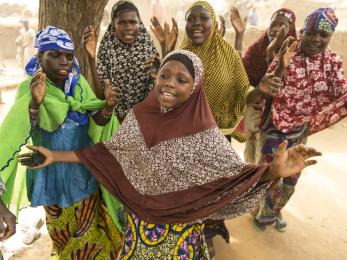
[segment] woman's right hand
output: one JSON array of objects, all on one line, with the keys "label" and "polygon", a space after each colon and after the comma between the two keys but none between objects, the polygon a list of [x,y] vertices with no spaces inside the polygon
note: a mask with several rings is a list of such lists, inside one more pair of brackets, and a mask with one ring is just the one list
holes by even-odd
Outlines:
[{"label": "woman's right hand", "polygon": [[39,69],[37,73],[32,77],[30,84],[30,89],[32,97],[32,99],[30,107],[34,109],[38,109],[45,97],[46,93],[46,74],[42,72],[42,69]]},{"label": "woman's right hand", "polygon": [[151,79],[156,80],[159,69],[161,62],[160,63],[160,58],[156,56],[152,57],[147,57],[144,63],[144,68],[146,72],[150,77]]},{"label": "woman's right hand", "polygon": [[[54,152],[42,146],[31,146],[27,146],[31,151],[32,149],[33,153],[27,153],[19,155],[18,156],[18,160],[22,165],[26,166],[31,169],[36,169],[45,167],[55,162],[54,153]],[[33,161],[33,156],[35,153],[39,153],[45,157],[45,161],[41,160],[39,164],[36,163],[36,161]]]},{"label": "woman's right hand", "polygon": [[268,63],[272,63],[271,62],[276,53],[275,52],[280,49],[284,41],[286,36],[285,33],[285,27],[286,26],[282,25],[277,35],[270,43],[267,48],[267,59]]},{"label": "woman's right hand", "polygon": [[230,20],[233,27],[236,33],[236,34],[243,35],[246,29],[247,21],[247,15],[243,20],[240,15],[238,10],[236,7],[232,7],[230,13]]},{"label": "woman's right hand", "polygon": [[151,23],[150,28],[159,42],[161,44],[165,44],[165,36],[164,29],[161,25],[157,17],[155,16],[153,16],[150,20]]},{"label": "woman's right hand", "polygon": [[83,33],[82,42],[84,49],[87,53],[90,58],[95,59],[96,53],[96,47],[97,43],[95,29],[92,27],[94,26],[90,26],[86,27]]}]

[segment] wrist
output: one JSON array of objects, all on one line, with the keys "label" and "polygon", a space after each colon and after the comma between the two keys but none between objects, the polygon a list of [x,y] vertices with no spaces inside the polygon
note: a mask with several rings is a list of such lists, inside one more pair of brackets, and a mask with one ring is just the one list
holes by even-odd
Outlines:
[{"label": "wrist", "polygon": [[30,102],[29,109],[34,110],[39,110],[40,106],[40,104],[32,100],[32,101]]},{"label": "wrist", "polygon": [[274,168],[275,168],[273,164],[273,163],[274,162],[270,163],[267,174],[269,179],[273,179],[272,180],[280,178],[279,174],[278,173]]},{"label": "wrist", "polygon": [[236,32],[236,37],[240,39],[243,39],[245,31],[241,31],[243,32]]}]

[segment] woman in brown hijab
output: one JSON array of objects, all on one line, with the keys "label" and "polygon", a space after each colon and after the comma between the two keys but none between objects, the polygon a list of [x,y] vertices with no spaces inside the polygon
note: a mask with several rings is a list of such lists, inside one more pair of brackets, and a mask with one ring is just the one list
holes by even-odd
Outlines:
[{"label": "woman in brown hijab", "polygon": [[[124,245],[120,259],[127,259],[131,257],[143,259],[209,259],[204,236],[204,219],[223,219],[234,218],[252,210],[272,184],[272,180],[297,173],[307,166],[316,162],[307,158],[321,154],[301,144],[286,151],[286,141],[282,145],[273,162],[267,165],[256,166],[243,163],[228,141],[219,131],[209,108],[203,89],[203,69],[201,60],[192,52],[181,50],[170,53],[163,61],[154,89],[144,101],[138,104],[128,113],[121,127],[110,142],[96,144],[95,146],[77,151],[51,151],[43,147],[31,147],[35,152],[45,155],[45,162],[35,167],[43,167],[56,162],[79,162],[84,164],[97,179],[104,186],[123,203],[127,210],[128,223]],[[32,156],[25,155],[20,158],[23,164],[29,164]]]}]

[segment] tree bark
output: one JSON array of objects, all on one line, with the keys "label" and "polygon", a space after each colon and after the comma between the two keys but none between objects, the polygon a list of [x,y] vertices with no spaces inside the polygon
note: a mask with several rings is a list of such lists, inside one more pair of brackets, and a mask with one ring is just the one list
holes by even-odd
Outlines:
[{"label": "tree bark", "polygon": [[103,16],[104,9],[108,1],[109,0],[40,0],[39,5],[39,30],[49,25],[55,26],[66,31],[73,41],[75,50],[75,55],[77,58],[81,68],[81,73],[89,80],[89,69],[87,56],[83,49],[82,42],[82,37],[83,31],[87,26],[92,25],[96,31],[96,38],[99,34],[101,21]]}]

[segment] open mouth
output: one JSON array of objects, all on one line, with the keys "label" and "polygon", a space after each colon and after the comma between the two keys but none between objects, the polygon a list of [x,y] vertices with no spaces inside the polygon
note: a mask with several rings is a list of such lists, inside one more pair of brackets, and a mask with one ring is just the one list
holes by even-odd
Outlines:
[{"label": "open mouth", "polygon": [[65,70],[61,70],[63,69],[59,70],[58,69],[57,74],[58,74],[62,76],[67,76],[69,73],[69,71]]},{"label": "open mouth", "polygon": [[191,33],[191,35],[194,37],[198,37],[196,38],[201,37],[203,36],[203,30],[193,30]]},{"label": "open mouth", "polygon": [[173,94],[165,91],[161,91],[161,98],[164,100],[171,101],[175,99],[176,97],[177,96]]}]

